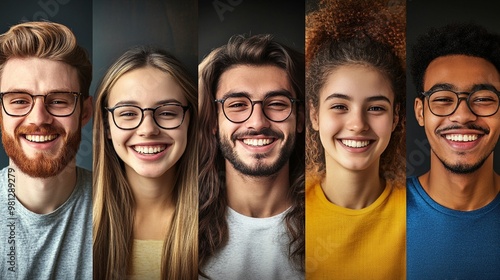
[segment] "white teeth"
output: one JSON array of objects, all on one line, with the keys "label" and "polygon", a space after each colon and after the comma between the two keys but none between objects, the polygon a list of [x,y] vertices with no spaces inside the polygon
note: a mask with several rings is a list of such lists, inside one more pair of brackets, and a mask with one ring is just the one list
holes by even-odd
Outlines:
[{"label": "white teeth", "polygon": [[46,142],[54,140],[57,136],[58,135],[26,135],[25,137],[28,141],[35,142]]},{"label": "white teeth", "polygon": [[365,147],[369,145],[370,141],[366,140],[365,141],[347,140],[343,140],[345,139],[341,140],[343,144],[349,147],[356,148],[360,148]]},{"label": "white teeth", "polygon": [[468,134],[470,135],[464,134],[446,134],[445,136],[447,140],[449,140],[459,142],[465,142],[474,141],[478,139],[478,135],[476,134]]},{"label": "white teeth", "polygon": [[271,139],[243,139],[243,141],[246,145],[255,146],[262,146],[269,145],[269,144],[274,141]]},{"label": "white teeth", "polygon": [[133,146],[133,149],[137,152],[143,154],[155,154],[161,152],[166,149],[166,147],[165,145],[162,145],[158,146]]}]

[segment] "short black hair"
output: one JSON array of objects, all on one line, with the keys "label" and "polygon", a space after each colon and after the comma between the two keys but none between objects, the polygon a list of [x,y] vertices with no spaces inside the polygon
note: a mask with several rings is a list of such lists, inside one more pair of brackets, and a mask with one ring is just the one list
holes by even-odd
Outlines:
[{"label": "short black hair", "polygon": [[496,68],[498,72],[500,68],[500,35],[489,32],[485,27],[472,23],[452,23],[439,28],[432,28],[426,33],[418,37],[416,43],[412,46],[409,66],[413,81],[418,93],[423,92],[423,81],[424,75],[429,64],[436,58],[449,55],[464,55],[482,58],[492,63]]}]

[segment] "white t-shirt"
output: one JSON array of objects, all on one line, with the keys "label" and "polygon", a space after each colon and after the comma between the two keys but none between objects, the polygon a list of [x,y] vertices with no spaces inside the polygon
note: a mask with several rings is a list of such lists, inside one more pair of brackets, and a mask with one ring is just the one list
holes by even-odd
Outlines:
[{"label": "white t-shirt", "polygon": [[288,257],[288,250],[289,238],[287,234],[284,218],[288,210],[275,216],[266,218],[252,218],[241,214],[228,207],[227,210],[227,219],[229,231],[228,243],[210,259],[202,270],[210,279],[227,280],[239,279],[243,280],[258,279],[268,279],[273,280],[284,279],[304,279],[304,274],[293,263]]}]

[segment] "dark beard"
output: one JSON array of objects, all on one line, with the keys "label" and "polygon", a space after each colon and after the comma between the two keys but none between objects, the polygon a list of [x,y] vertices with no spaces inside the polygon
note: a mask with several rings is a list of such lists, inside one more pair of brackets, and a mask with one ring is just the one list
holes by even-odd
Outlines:
[{"label": "dark beard", "polygon": [[[259,160],[266,158],[267,154],[257,154],[253,155],[257,162],[256,166],[250,166],[244,163],[238,156],[236,152],[231,145],[231,141],[224,137],[218,136],[218,140],[223,157],[231,163],[236,170],[245,175],[253,177],[267,177],[275,175],[287,164],[294,148],[295,142],[295,134],[291,134],[284,146],[279,153],[278,159],[273,164],[266,165]],[[246,133],[246,135],[261,135],[278,137],[276,139],[284,139],[283,135],[268,128],[266,128],[258,132],[254,132]],[[234,144],[239,135],[234,135],[231,137]]]},{"label": "dark beard", "polygon": [[466,174],[470,174],[476,171],[483,166],[483,165],[493,151],[492,151],[485,156],[474,164],[461,164],[463,163],[452,164],[448,163],[443,160],[433,151],[433,152],[436,156],[441,162],[446,169],[452,173],[465,175]]},{"label": "dark beard", "polygon": [[[63,138],[67,135],[62,128],[60,128],[45,124],[38,127],[33,125],[17,127],[14,132],[14,137],[9,136],[2,126],[2,142],[6,153],[9,157],[21,171],[31,177],[40,178],[46,178],[58,175],[75,157],[79,147],[81,139],[81,124],[78,125],[79,127],[76,131],[68,135],[66,139]],[[54,156],[48,155],[42,152],[37,153],[34,158],[28,158],[22,149],[20,144],[17,139],[20,139],[22,134],[29,134],[34,132],[42,132],[48,134],[59,134],[58,137],[62,137],[64,142],[60,151]]]}]

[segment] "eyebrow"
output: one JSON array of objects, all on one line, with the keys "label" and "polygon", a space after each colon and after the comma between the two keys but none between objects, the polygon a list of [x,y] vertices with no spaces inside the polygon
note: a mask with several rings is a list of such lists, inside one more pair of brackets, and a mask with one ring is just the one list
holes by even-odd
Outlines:
[{"label": "eyebrow", "polygon": [[[325,102],[332,99],[336,98],[343,99],[348,101],[352,101],[353,98],[351,96],[339,93],[333,93],[325,98]],[[387,101],[390,105],[391,103],[391,102],[389,98],[385,96],[381,95],[374,95],[376,96],[371,96],[365,99],[367,102],[382,101]]]},{"label": "eyebrow", "polygon": [[77,91],[70,90],[66,88],[62,89],[63,88],[58,88],[43,92],[39,93],[36,93],[30,90],[25,89],[21,88],[13,88],[2,92],[16,92],[20,93],[39,94],[45,94],[59,92],[69,93],[70,92],[79,92]]},{"label": "eyebrow", "polygon": [[347,100],[349,101],[352,100],[352,97],[349,96],[344,94],[338,93],[334,93],[326,97],[324,101],[326,102],[327,101],[331,99],[337,98]]},{"label": "eyebrow", "polygon": [[[445,90],[458,91],[457,87],[452,84],[446,83],[440,83],[432,86],[428,91]],[[483,89],[498,91],[492,84],[485,83],[481,83],[479,84],[475,84],[467,91],[465,92],[472,91],[470,92],[481,90],[485,90]]]},{"label": "eyebrow", "polygon": [[[225,94],[224,94],[221,99],[225,99],[231,97],[246,97],[250,99],[252,98],[248,92],[229,92]],[[276,90],[274,91],[270,91],[265,94],[264,98],[266,98],[270,96],[284,95],[288,97],[292,98],[292,94],[287,90]]]},{"label": "eyebrow", "polygon": [[[182,105],[183,104],[179,101],[175,99],[164,99],[166,100],[161,100],[154,103],[154,105],[170,104],[173,103]],[[139,103],[137,101],[133,100],[123,100],[118,102],[112,107],[115,107],[121,105],[139,105]]]}]

